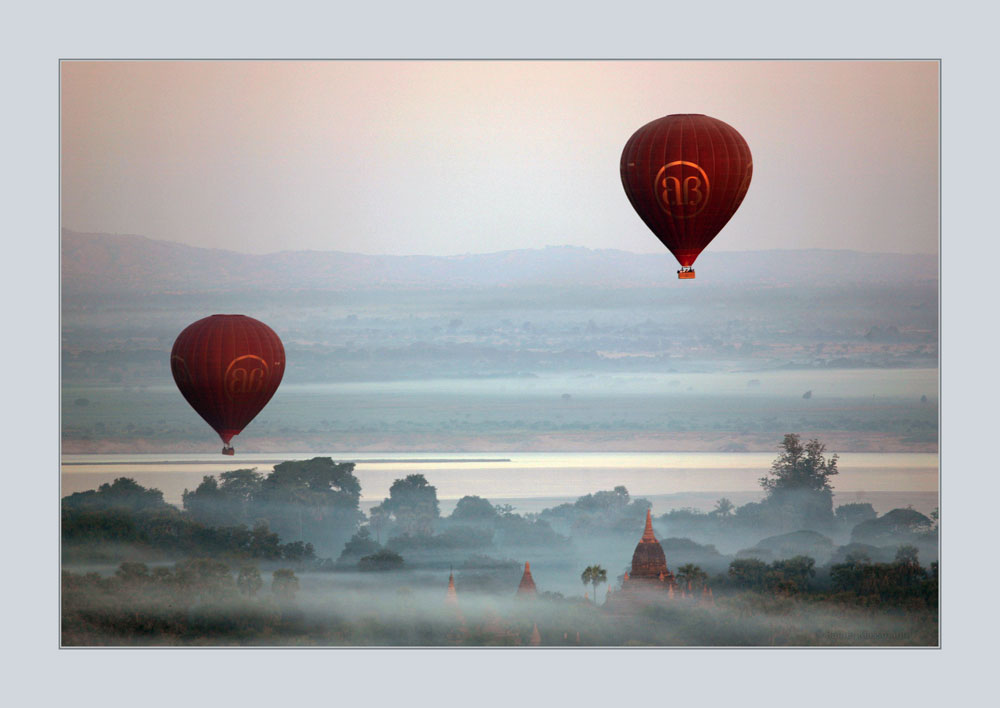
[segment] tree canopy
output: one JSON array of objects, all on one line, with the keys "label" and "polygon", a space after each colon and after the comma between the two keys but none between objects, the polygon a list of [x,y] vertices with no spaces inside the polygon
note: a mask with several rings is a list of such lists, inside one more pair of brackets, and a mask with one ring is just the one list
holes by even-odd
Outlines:
[{"label": "tree canopy", "polygon": [[206,525],[217,526],[249,525],[263,519],[283,539],[312,543],[323,552],[330,554],[339,549],[355,530],[363,517],[359,509],[361,486],[353,473],[354,463],[337,463],[328,457],[318,457],[307,460],[287,461],[274,466],[273,471],[265,476],[254,469],[242,469],[224,472],[218,478],[207,476],[194,491],[185,490],[182,498],[184,507],[194,519]]},{"label": "tree canopy", "polygon": [[770,496],[783,491],[808,491],[829,492],[833,489],[828,479],[838,473],[837,464],[838,455],[834,454],[828,461],[824,454],[826,447],[816,439],[812,439],[803,445],[798,434],[786,434],[779,447],[782,451],[772,464],[769,477],[760,478],[760,484]]},{"label": "tree canopy", "polygon": [[140,511],[159,510],[173,508],[164,501],[162,492],[157,489],[148,489],[140,485],[131,478],[121,477],[110,483],[101,484],[98,489],[74,493],[62,499],[63,510],[93,511],[116,509],[136,512]]},{"label": "tree canopy", "polygon": [[402,534],[427,535],[433,532],[434,523],[440,517],[439,506],[435,487],[429,484],[423,474],[411,474],[404,478],[395,480],[390,488],[390,496],[379,505],[373,508],[373,513],[388,513],[398,526]]},{"label": "tree canopy", "polygon": [[766,493],[761,511],[774,523],[787,529],[818,527],[828,527],[833,521],[833,496],[830,478],[838,473],[836,453],[828,459],[825,455],[825,445],[814,438],[803,445],[798,434],[787,434],[779,446],[781,452],[772,464],[769,475],[758,480]]}]

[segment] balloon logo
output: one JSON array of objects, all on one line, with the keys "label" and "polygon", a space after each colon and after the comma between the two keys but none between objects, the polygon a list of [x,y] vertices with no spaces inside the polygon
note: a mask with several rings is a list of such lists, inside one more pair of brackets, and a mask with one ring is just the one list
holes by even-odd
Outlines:
[{"label": "balloon logo", "polygon": [[272,398],[280,383],[284,371],[285,355],[280,338],[264,323],[244,315],[213,315],[190,324],[177,336],[171,354],[171,370],[176,384],[182,395],[197,413],[217,432],[224,443],[223,454],[233,454],[231,439],[245,428]]},{"label": "balloon logo", "polygon": [[710,181],[704,170],[696,163],[685,161],[675,161],[661,167],[655,178],[658,202],[663,210],[669,215],[684,219],[698,215],[708,202],[710,191]]},{"label": "balloon logo", "polygon": [[234,402],[247,400],[260,393],[266,386],[269,380],[269,370],[265,361],[258,355],[248,354],[235,358],[229,365],[224,376],[224,389],[229,400]]},{"label": "balloon logo", "polygon": [[694,278],[693,264],[700,254],[731,219],[746,195],[752,175],[752,157],[747,143],[735,129],[720,120],[699,114],[676,114],[656,119],[638,129],[627,142],[621,155],[620,170],[623,187],[634,209],[647,226],[674,255],[682,267],[678,274],[683,279]]}]

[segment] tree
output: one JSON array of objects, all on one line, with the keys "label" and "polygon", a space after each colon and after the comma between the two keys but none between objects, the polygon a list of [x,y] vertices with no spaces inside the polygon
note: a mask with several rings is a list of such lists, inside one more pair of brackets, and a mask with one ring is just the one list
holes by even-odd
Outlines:
[{"label": "tree", "polygon": [[346,562],[354,563],[362,557],[376,553],[381,549],[381,545],[372,538],[368,527],[364,526],[357,532],[351,538],[345,545],[337,561],[339,565]]},{"label": "tree", "polygon": [[728,570],[729,578],[739,586],[746,589],[763,590],[767,583],[767,564],[757,558],[745,558],[732,561]]},{"label": "tree", "polygon": [[679,567],[675,576],[678,583],[685,585],[689,583],[696,587],[702,586],[709,576],[699,566],[689,563]]},{"label": "tree", "polygon": [[594,602],[597,602],[597,586],[607,582],[607,571],[599,565],[593,565],[588,567],[581,573],[581,580],[584,585],[592,584],[594,589]]},{"label": "tree", "polygon": [[420,535],[429,535],[433,530],[434,523],[439,517],[439,506],[435,487],[429,484],[423,474],[413,474],[401,479],[395,480],[390,488],[390,496],[377,507],[393,516],[403,534]]},{"label": "tree", "polygon": [[845,564],[852,565],[860,565],[873,562],[871,556],[866,552],[862,550],[854,550],[846,554],[845,559]]},{"label": "tree", "polygon": [[895,557],[895,562],[904,565],[908,565],[919,566],[919,562],[918,558],[919,554],[918,548],[912,545],[906,544],[898,547]]},{"label": "tree", "polygon": [[163,499],[163,495],[160,490],[152,488],[147,489],[130,478],[116,478],[112,483],[103,483],[95,490],[75,493],[63,498],[61,506],[63,510],[86,511],[121,510],[136,512],[161,510],[171,508]]},{"label": "tree", "polygon": [[401,569],[404,563],[402,556],[391,550],[387,549],[383,549],[374,554],[362,557],[357,564],[360,571],[388,571]]},{"label": "tree", "polygon": [[193,491],[184,490],[182,498],[184,507],[196,521],[207,525],[218,526],[249,525],[251,506],[259,496],[262,482],[264,477],[254,469],[240,469],[221,473],[218,479],[212,476],[205,476],[201,484]]},{"label": "tree", "polygon": [[354,533],[363,517],[358,506],[361,487],[353,473],[354,463],[337,463],[328,457],[318,457],[307,460],[287,461],[274,466],[274,470],[263,481],[252,505],[253,518],[265,518],[284,541],[298,540],[311,542],[325,553],[332,554]]},{"label": "tree", "polygon": [[375,537],[376,543],[380,543],[380,539],[381,533],[389,523],[391,515],[381,504],[372,508],[369,512],[369,525],[375,532]]},{"label": "tree", "polygon": [[251,534],[250,543],[250,553],[252,557],[264,559],[277,559],[281,557],[281,547],[279,535],[271,531],[266,520],[259,520],[255,524]]},{"label": "tree", "polygon": [[836,507],[835,514],[837,520],[845,524],[852,526],[862,522],[877,518],[877,514],[871,503],[848,503]]},{"label": "tree", "polygon": [[273,572],[271,589],[275,596],[284,602],[289,602],[294,601],[295,595],[298,591],[300,586],[299,581],[292,569],[280,569]]},{"label": "tree", "polygon": [[195,490],[191,491],[185,488],[182,494],[182,506],[195,521],[208,525],[214,525],[218,508],[221,504],[221,495],[219,491],[217,479],[213,476],[204,476],[202,481]]},{"label": "tree", "polygon": [[222,472],[219,476],[220,481],[219,489],[226,499],[228,523],[235,524],[249,524],[252,504],[259,495],[264,478],[263,474],[257,472],[256,468],[235,470]]},{"label": "tree", "polygon": [[825,445],[814,439],[803,445],[798,434],[787,434],[779,446],[783,451],[773,463],[770,472],[771,477],[760,478],[760,484],[769,495],[785,491],[798,491],[833,492],[828,477],[838,474],[837,463],[838,455],[834,454],[828,461],[824,455]]},{"label": "tree", "polygon": [[723,517],[727,517],[731,515],[735,509],[735,505],[727,498],[723,497],[723,498],[718,499],[713,510],[711,513],[716,516]]},{"label": "tree", "polygon": [[229,568],[224,562],[210,558],[195,558],[176,563],[174,575],[177,585],[207,600],[215,600],[223,598],[234,593],[234,582]]},{"label": "tree", "polygon": [[256,593],[263,587],[263,581],[257,566],[244,566],[240,568],[237,578],[237,586],[241,592],[251,598],[255,597]]},{"label": "tree", "polygon": [[776,561],[771,564],[772,572],[777,576],[774,580],[781,590],[789,594],[795,592],[804,590],[808,587],[810,579],[815,576],[815,560],[807,556],[800,555],[789,559]]},{"label": "tree", "polygon": [[487,500],[478,496],[465,496],[458,501],[454,510],[449,518],[454,521],[477,523],[489,522],[496,519],[498,515],[498,510]]},{"label": "tree", "polygon": [[783,527],[801,528],[814,524],[827,525],[833,521],[832,490],[829,478],[838,474],[836,453],[829,460],[824,456],[825,446],[815,438],[803,445],[797,434],[787,434],[779,446],[782,451],[772,464],[769,476],[758,480],[766,493],[765,506],[772,516],[776,518]]},{"label": "tree", "polygon": [[932,519],[913,509],[898,508],[890,511],[878,518],[862,522],[853,528],[851,534],[852,542],[864,543],[877,546],[913,544],[934,528]]}]

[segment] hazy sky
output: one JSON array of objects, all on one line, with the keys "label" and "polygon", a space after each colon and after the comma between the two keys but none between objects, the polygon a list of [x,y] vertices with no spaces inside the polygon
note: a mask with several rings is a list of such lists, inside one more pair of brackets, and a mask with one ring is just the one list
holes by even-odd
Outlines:
[{"label": "hazy sky", "polygon": [[566,244],[654,253],[663,248],[632,210],[619,181],[619,157],[626,140],[640,125],[668,113],[704,113],[728,122],[745,137],[753,154],[754,176],[744,203],[710,249],[841,248],[881,252],[936,253],[938,248],[938,64],[934,62],[633,62],[248,61],[244,62],[63,62],[62,67],[62,221],[73,230],[137,234],[195,245],[258,253],[304,249],[442,255]]}]

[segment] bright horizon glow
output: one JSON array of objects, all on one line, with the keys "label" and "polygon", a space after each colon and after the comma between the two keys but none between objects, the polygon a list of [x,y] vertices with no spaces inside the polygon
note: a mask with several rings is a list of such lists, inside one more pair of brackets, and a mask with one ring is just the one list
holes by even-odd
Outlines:
[{"label": "bright horizon glow", "polygon": [[868,252],[937,254],[938,250],[939,63],[930,61],[367,61],[68,61],[61,63],[62,224],[73,231],[130,234],[191,245],[260,254],[289,250],[343,251],[366,254],[447,256],[559,245],[657,254],[666,251],[634,213],[621,187],[618,164],[625,141],[641,125],[667,113],[702,112],[731,124],[749,141],[755,172],[745,202],[709,248],[709,252],[820,248]]}]

